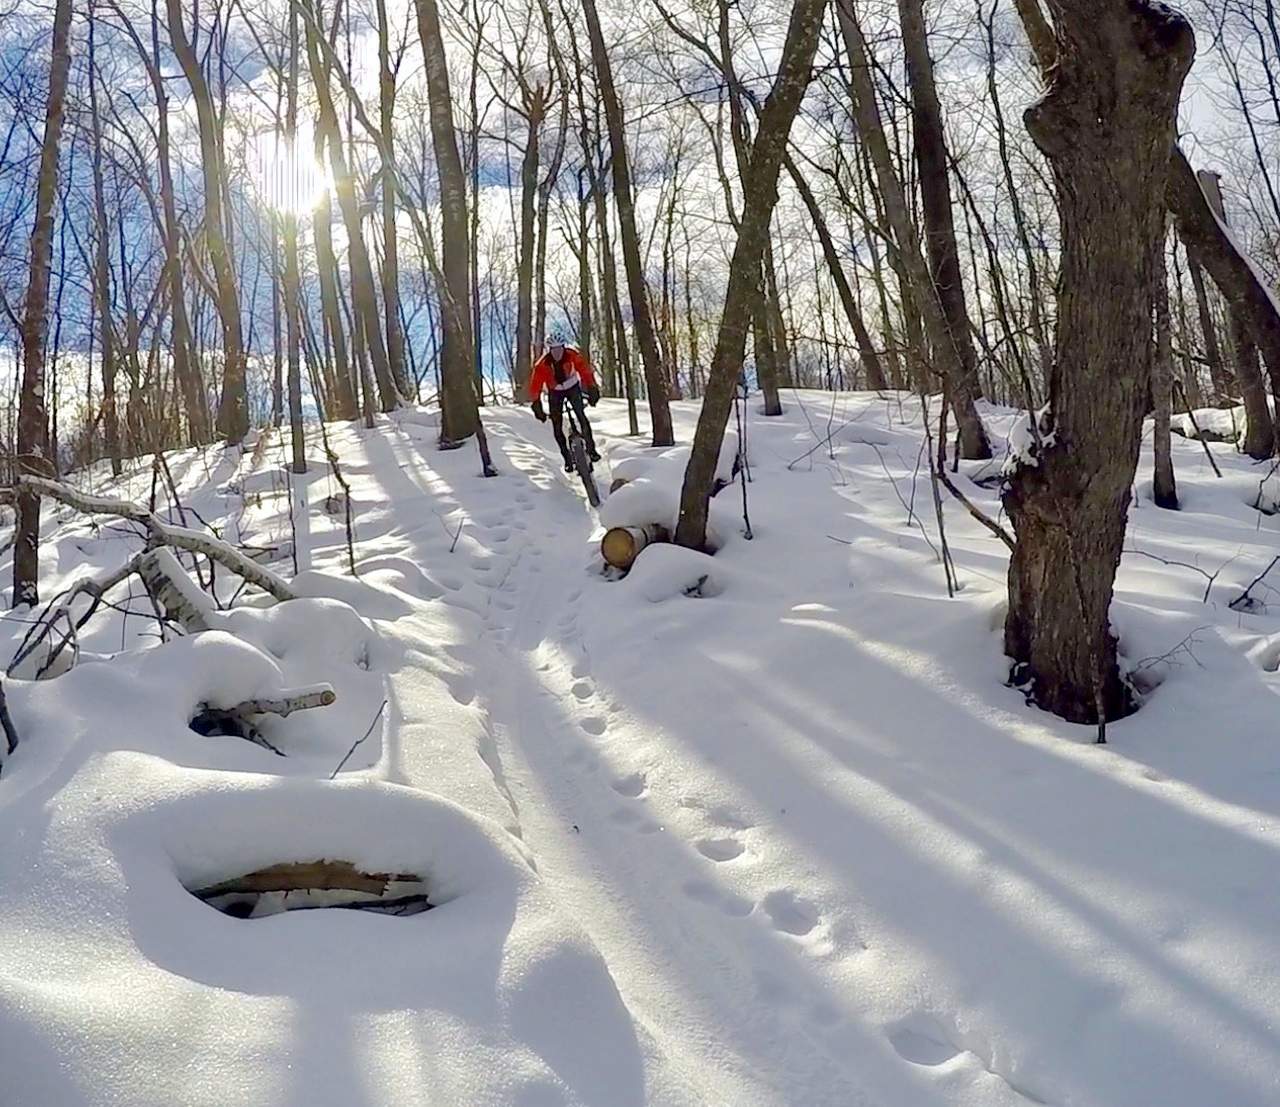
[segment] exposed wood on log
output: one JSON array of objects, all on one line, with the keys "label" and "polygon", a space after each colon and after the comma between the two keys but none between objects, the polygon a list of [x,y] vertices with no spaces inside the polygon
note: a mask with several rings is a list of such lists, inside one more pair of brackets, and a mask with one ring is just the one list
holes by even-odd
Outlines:
[{"label": "exposed wood on log", "polygon": [[669,541],[669,535],[665,527],[655,524],[637,527],[615,527],[607,531],[601,542],[601,552],[606,562],[613,567],[624,570],[629,569],[643,549],[651,543]]},{"label": "exposed wood on log", "polygon": [[203,900],[234,894],[256,894],[285,891],[339,890],[365,893],[380,896],[384,895],[388,884],[395,882],[422,883],[421,877],[411,873],[365,873],[348,861],[320,859],[308,862],[286,862],[261,869],[192,891],[193,895]]}]

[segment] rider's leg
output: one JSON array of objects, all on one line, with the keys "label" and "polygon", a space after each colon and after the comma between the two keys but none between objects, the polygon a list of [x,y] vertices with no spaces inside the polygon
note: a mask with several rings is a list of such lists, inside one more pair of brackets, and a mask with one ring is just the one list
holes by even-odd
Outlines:
[{"label": "rider's leg", "polygon": [[580,386],[571,391],[569,398],[579,421],[588,450],[589,457],[594,461],[601,460],[595,444],[592,430],[585,411],[584,394]]},{"label": "rider's leg", "polygon": [[567,467],[572,465],[572,459],[564,433],[563,420],[564,395],[552,389],[549,393],[549,412],[553,435]]}]

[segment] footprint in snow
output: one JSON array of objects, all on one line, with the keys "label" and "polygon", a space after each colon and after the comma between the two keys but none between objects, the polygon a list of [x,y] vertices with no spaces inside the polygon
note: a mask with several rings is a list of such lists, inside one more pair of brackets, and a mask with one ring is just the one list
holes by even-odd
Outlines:
[{"label": "footprint in snow", "polygon": [[888,1030],[888,1038],[895,1051],[905,1060],[918,1066],[935,1067],[944,1064],[963,1051],[950,1042],[942,1028],[929,1016],[918,1013],[908,1017]]},{"label": "footprint in snow", "polygon": [[817,925],[816,912],[792,892],[784,889],[772,892],[765,896],[762,905],[773,924],[779,930],[795,936],[803,936],[811,932]]},{"label": "footprint in snow", "polygon": [[603,735],[607,729],[607,722],[605,718],[593,715],[583,718],[579,724],[584,731],[589,734],[598,737]]},{"label": "footprint in snow", "polygon": [[453,699],[462,706],[468,706],[473,703],[476,697],[476,690],[474,682],[468,677],[450,674],[445,677],[446,684]]},{"label": "footprint in snow", "polygon": [[716,862],[725,862],[735,859],[743,854],[745,848],[738,840],[731,838],[702,838],[695,843],[695,847],[704,857]]},{"label": "footprint in snow", "polygon": [[614,780],[611,785],[615,792],[628,798],[638,798],[646,791],[647,783],[644,774],[637,772]]},{"label": "footprint in snow", "polygon": [[590,675],[591,669],[590,663],[587,657],[583,656],[574,662],[571,671],[571,675],[576,679],[584,678]]},{"label": "footprint in snow", "polygon": [[580,700],[586,700],[592,697],[594,693],[594,689],[588,681],[580,680],[573,685],[571,690],[574,696]]}]

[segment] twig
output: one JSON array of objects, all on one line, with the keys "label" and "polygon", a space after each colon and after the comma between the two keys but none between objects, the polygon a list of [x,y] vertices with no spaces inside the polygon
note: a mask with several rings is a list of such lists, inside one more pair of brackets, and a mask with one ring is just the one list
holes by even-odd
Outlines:
[{"label": "twig", "polygon": [[1167,566],[1184,568],[1197,573],[1204,577],[1208,583],[1201,601],[1207,604],[1212,587],[1223,570],[1232,564],[1239,558],[1238,554],[1222,564],[1215,572],[1211,574],[1196,565],[1164,558],[1158,555],[1135,549],[1126,549],[1121,552],[1148,558]]},{"label": "twig", "polygon": [[1181,395],[1189,418],[1196,436],[1200,440],[1206,456],[1217,477],[1222,478],[1222,473],[1213,456],[1208,443],[1204,438],[1181,381],[1175,375],[1174,379],[1174,386]]},{"label": "twig", "polygon": [[985,514],[962,493],[943,469],[938,472],[938,479],[951,495],[955,498],[966,508],[973,518],[1003,542],[1010,551],[1014,550],[1016,544],[1014,538],[997,522]]},{"label": "twig", "polygon": [[328,779],[333,780],[342,769],[358,747],[368,739],[387,705],[387,701],[384,699],[363,736],[356,740],[330,775]]},{"label": "twig", "polygon": [[451,555],[455,550],[465,525],[466,519],[465,514],[459,522],[456,532],[450,530],[443,517],[437,511],[436,515],[447,535],[452,536],[452,541],[448,551]]},{"label": "twig", "polygon": [[1252,589],[1261,583],[1275,565],[1280,562],[1280,555],[1272,559],[1267,568],[1248,585],[1241,595],[1228,604],[1229,609],[1239,611],[1248,610],[1254,601],[1250,595]]},{"label": "twig", "polygon": [[1174,647],[1165,654],[1145,659],[1130,670],[1130,674],[1143,672],[1162,662],[1170,661],[1173,657],[1180,653],[1185,653],[1200,668],[1204,667],[1195,656],[1191,649],[1196,643],[1196,635],[1211,628],[1207,626],[1199,626],[1192,631]]}]

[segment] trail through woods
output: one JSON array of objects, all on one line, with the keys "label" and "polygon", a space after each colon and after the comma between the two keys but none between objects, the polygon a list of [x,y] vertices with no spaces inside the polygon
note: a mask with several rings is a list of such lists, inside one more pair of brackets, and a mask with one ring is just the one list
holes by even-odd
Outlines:
[{"label": "trail through woods", "polygon": [[[330,432],[351,488],[359,578],[349,577],[337,484],[322,471],[309,483],[312,570],[293,579],[300,600],[235,606],[207,633],[156,646],[144,614],[94,624],[76,669],[52,681],[6,684],[23,743],[0,773],[0,1059],[16,1104],[770,1104],[967,1105],[1272,1104],[1280,1093],[1276,979],[1278,774],[1274,730],[1280,626],[1264,582],[1250,611],[1229,606],[1273,558],[1278,500],[1278,478],[1217,443],[1218,480],[1198,443],[1173,439],[1182,512],[1162,512],[1151,503],[1149,429],[1113,615],[1124,658],[1150,698],[1098,748],[1091,732],[1033,710],[1003,680],[1000,638],[1007,550],[952,500],[945,509],[961,590],[947,598],[916,399],[796,392],[778,420],[746,413],[753,541],[741,539],[738,483],[714,500],[715,558],[657,544],[619,581],[601,574],[597,522],[544,427],[523,410],[485,410],[498,478],[482,479],[472,450],[438,451],[436,415],[412,408]],[[437,908],[405,919],[336,910],[229,919],[184,892],[266,865],[321,856],[424,877]],[[258,449],[189,451],[170,459],[184,504],[247,547],[287,540],[286,443],[273,436]],[[285,758],[238,739],[195,736],[184,719],[194,702],[234,702],[320,681],[334,684],[335,706],[289,716],[270,731]],[[136,545],[121,527],[58,509],[45,513],[46,595],[84,571],[115,568]],[[643,440],[627,440],[625,404],[606,400],[592,415],[603,428],[601,486],[614,470],[631,478],[601,514],[679,497]],[[1000,458],[962,465],[955,482],[993,516]],[[85,490],[147,500],[147,468],[118,480],[96,471]],[[1016,413],[984,407],[1000,454]],[[677,441],[689,441],[697,408],[674,403]]]}]

